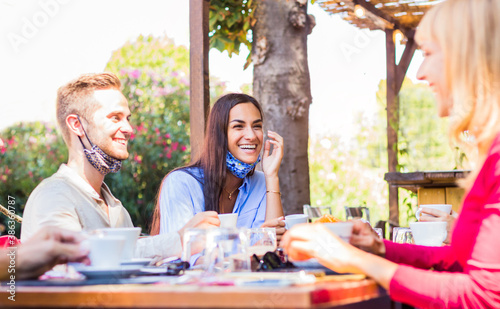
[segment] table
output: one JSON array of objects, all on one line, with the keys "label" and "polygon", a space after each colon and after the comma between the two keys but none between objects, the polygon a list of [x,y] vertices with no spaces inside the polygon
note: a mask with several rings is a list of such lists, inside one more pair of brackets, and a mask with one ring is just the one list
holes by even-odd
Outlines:
[{"label": "table", "polygon": [[5,286],[0,292],[0,308],[7,308],[176,308],[331,308],[390,308],[390,300],[385,290],[378,286],[374,280],[370,279],[363,280],[322,282],[309,285],[280,287],[245,287],[223,286],[206,286],[153,284],[139,285],[107,285],[64,287],[35,287],[19,286],[16,290],[16,302],[9,301]]},{"label": "table", "polygon": [[454,211],[459,212],[464,192],[464,189],[458,187],[456,183],[457,180],[465,178],[470,171],[460,170],[455,170],[451,171],[428,171],[405,173],[394,172],[386,173],[384,179],[392,186],[399,187],[418,193],[418,204],[451,204]]}]

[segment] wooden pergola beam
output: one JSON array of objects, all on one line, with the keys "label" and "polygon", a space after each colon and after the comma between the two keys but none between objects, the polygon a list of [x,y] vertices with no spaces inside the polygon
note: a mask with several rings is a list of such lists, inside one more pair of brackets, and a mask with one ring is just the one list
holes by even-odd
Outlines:
[{"label": "wooden pergola beam", "polygon": [[406,37],[410,37],[411,35],[412,30],[400,24],[399,21],[393,18],[389,15],[377,9],[372,3],[368,2],[365,0],[353,0],[354,4],[357,4],[364,8],[367,11],[373,14],[386,21],[388,24],[393,25],[393,29],[398,29],[402,31]]},{"label": "wooden pergola beam", "polygon": [[[386,51],[387,79],[386,96],[387,104],[386,108],[387,114],[387,138],[388,168],[388,172],[397,172],[398,160],[398,148],[399,112],[399,103],[397,85],[397,71],[394,38],[393,39],[394,30],[390,29],[386,29]],[[399,225],[398,189],[397,187],[389,185],[389,221],[390,225],[395,226]]]},{"label": "wooden pergola beam", "polygon": [[[413,37],[414,31],[409,32],[411,36],[408,40],[404,51],[399,63],[396,65],[394,34],[394,30],[390,29],[386,29],[386,46],[387,80],[387,92],[386,96],[387,104],[387,135],[388,167],[389,173],[398,172],[398,147],[399,115],[399,94],[403,82],[417,46]],[[398,188],[399,187],[389,184],[389,223],[393,226],[399,226]]]},{"label": "wooden pergola beam", "polygon": [[190,101],[190,133],[191,155],[191,161],[196,160],[201,154],[205,131],[209,110],[209,103],[210,99],[209,92],[209,60],[208,56],[209,46],[209,39],[208,35],[209,29],[209,0],[190,0]]}]

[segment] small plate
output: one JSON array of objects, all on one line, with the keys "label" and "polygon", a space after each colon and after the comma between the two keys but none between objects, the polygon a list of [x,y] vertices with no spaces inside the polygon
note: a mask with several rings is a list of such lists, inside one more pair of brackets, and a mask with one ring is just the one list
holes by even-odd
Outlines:
[{"label": "small plate", "polygon": [[130,265],[125,266],[121,266],[116,268],[110,269],[98,268],[90,266],[80,267],[76,270],[90,279],[95,279],[99,278],[101,279],[105,278],[109,279],[114,278],[127,278],[134,274],[139,273],[141,268],[140,266]]},{"label": "small plate", "polygon": [[127,266],[131,265],[138,266],[145,266],[149,264],[152,260],[151,258],[133,258],[133,259],[126,261],[122,261],[121,264],[123,266]]}]

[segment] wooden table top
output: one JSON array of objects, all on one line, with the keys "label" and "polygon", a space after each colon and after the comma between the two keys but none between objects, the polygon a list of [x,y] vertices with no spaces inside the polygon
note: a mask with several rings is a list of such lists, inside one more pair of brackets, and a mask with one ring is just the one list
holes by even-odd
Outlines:
[{"label": "wooden table top", "polygon": [[8,299],[9,294],[5,285],[0,292],[0,308],[136,308],[324,308],[350,304],[359,304],[366,300],[389,299],[385,290],[381,288],[371,279],[360,280],[344,280],[324,281],[309,285],[278,287],[269,286],[263,287],[207,286],[155,284],[131,285],[106,285],[63,287],[38,287],[18,286],[16,292],[15,302]]}]

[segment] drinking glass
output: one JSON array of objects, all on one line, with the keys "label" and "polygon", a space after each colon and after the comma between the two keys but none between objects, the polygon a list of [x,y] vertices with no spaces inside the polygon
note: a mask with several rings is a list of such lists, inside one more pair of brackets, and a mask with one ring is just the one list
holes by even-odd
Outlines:
[{"label": "drinking glass", "polygon": [[378,235],[381,239],[384,239],[383,230],[382,228],[373,228],[373,229]]},{"label": "drinking glass", "polygon": [[248,252],[248,234],[247,229],[223,228],[212,229],[207,232],[205,260],[205,269],[208,274],[212,274],[232,272],[236,272],[251,271],[250,260]]},{"label": "drinking glass", "polygon": [[183,249],[181,259],[183,261],[190,262],[190,268],[203,268],[202,260],[198,259],[203,256],[203,251],[205,250],[206,244],[207,235],[208,229],[202,229],[192,228],[190,229],[186,229],[183,236]]},{"label": "drinking glass", "polygon": [[414,242],[412,233],[410,228],[406,227],[397,227],[393,228],[393,242],[400,243],[408,243],[413,244]]},{"label": "drinking glass", "polygon": [[276,228],[253,228],[247,230],[247,236],[249,242],[248,253],[251,257],[254,253],[256,256],[261,257],[266,253],[270,251],[273,252],[275,251],[277,247],[276,232]]}]

